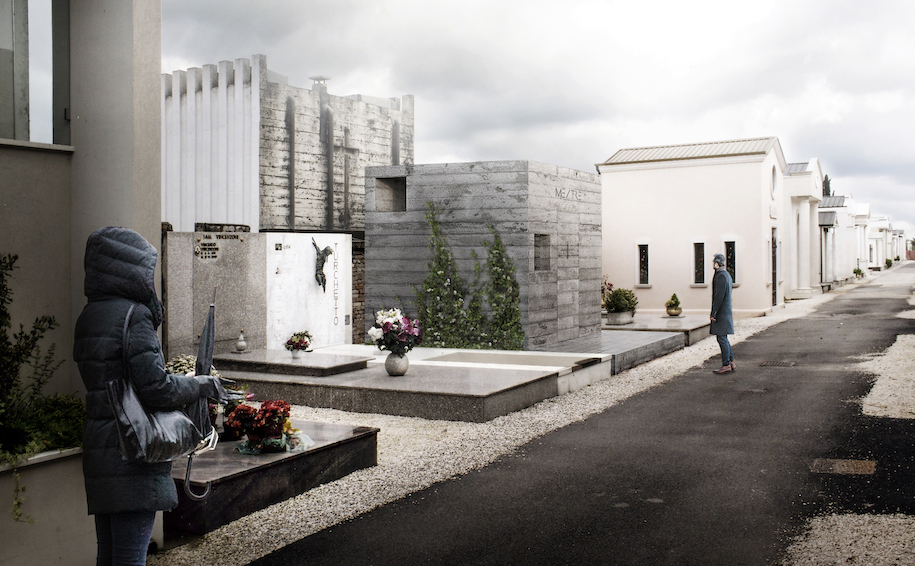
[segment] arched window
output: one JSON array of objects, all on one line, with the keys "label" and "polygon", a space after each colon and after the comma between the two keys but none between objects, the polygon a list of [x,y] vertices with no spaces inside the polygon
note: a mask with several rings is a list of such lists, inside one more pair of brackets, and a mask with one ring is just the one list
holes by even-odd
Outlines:
[{"label": "arched window", "polygon": [[775,198],[776,187],[777,177],[777,171],[775,166],[773,165],[771,173],[771,177],[770,192],[773,199]]}]

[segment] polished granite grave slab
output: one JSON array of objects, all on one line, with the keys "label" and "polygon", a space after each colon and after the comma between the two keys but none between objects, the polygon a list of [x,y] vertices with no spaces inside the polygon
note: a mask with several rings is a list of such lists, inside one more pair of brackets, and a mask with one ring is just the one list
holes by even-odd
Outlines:
[{"label": "polished granite grave slab", "polygon": [[642,314],[636,313],[631,324],[623,325],[611,325],[603,324],[602,331],[637,331],[660,332],[678,332],[684,334],[687,347],[709,336],[710,321],[707,315],[682,315],[675,317],[655,313],[649,314]]},{"label": "polished granite grave slab", "polygon": [[406,376],[396,378],[388,377],[382,366],[387,354],[370,345],[350,344],[321,348],[320,353],[365,357],[369,359],[366,369],[324,377],[283,375],[278,373],[226,370],[216,365],[225,376],[248,383],[259,399],[280,398],[292,403],[350,411],[411,416],[431,419],[481,422],[528,407],[545,399],[580,389],[640,364],[683,348],[686,337],[681,332],[603,331],[536,350],[514,351],[470,350],[418,347],[409,352],[410,368]]},{"label": "polished granite grave slab", "polygon": [[220,372],[224,370],[232,370],[314,376],[329,376],[365,368],[371,358],[366,356],[357,356],[333,353],[315,352],[303,352],[295,359],[289,350],[276,350],[260,349],[218,355],[214,356],[214,366],[218,368]]},{"label": "polished granite grave slab", "polygon": [[220,442],[214,450],[194,457],[191,476],[191,486],[194,493],[204,493],[206,482],[211,482],[211,494],[204,501],[192,501],[184,492],[184,480],[188,458],[174,460],[172,474],[178,490],[179,504],[177,508],[164,514],[165,530],[203,534],[258,510],[293,497],[321,484],[336,480],[357,470],[377,465],[377,428],[299,421],[293,421],[293,425],[311,438],[316,443],[305,451],[255,455],[244,455],[235,450],[238,441]]},{"label": "polished granite grave slab", "polygon": [[584,367],[604,361],[604,356],[589,354],[559,354],[547,352],[508,351],[488,350],[463,350],[426,358],[427,361],[456,362],[463,362],[487,364],[534,366],[552,366],[568,368],[572,371],[576,371]]},{"label": "polished granite grave slab", "polygon": [[631,325],[626,325],[627,330],[604,330],[599,333],[562,342],[546,347],[538,348],[538,350],[554,352],[596,352],[609,359],[611,366],[611,375],[615,375],[638,365],[665,355],[685,347],[685,337],[683,333],[677,332],[644,331],[630,331]]},{"label": "polished granite grave slab", "polygon": [[282,399],[290,403],[318,407],[326,407],[347,411],[421,417],[429,419],[481,422],[528,407],[540,401],[558,395],[558,376],[571,372],[570,368],[562,366],[548,366],[477,364],[464,362],[446,362],[414,359],[411,351],[408,375],[397,377],[388,376],[383,366],[383,357],[363,369],[326,377],[299,376],[225,370],[218,366],[222,374],[241,383],[247,383],[258,399]]}]

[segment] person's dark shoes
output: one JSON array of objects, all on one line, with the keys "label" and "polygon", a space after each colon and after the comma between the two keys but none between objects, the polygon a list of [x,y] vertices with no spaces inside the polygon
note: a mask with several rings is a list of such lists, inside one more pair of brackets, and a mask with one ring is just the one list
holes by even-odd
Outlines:
[{"label": "person's dark shoes", "polygon": [[730,373],[732,370],[730,364],[722,366],[719,370],[714,370],[713,373],[718,374],[723,374]]},{"label": "person's dark shoes", "polygon": [[731,369],[731,371],[735,371],[736,370],[736,366],[733,360],[732,360],[729,365],[729,366]]}]

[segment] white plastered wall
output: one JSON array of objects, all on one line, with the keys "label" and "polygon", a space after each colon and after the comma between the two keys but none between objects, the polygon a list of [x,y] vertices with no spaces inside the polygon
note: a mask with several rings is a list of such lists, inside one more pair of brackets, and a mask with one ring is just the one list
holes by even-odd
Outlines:
[{"label": "white plastered wall", "polygon": [[[352,343],[351,313],[352,309],[352,235],[336,233],[311,234],[293,233],[267,233],[267,318],[266,345],[268,349],[283,349],[286,341],[293,332],[308,330],[314,338],[313,347],[319,347]],[[322,288],[316,280],[316,253],[312,240],[321,248],[331,247],[333,254],[326,259],[323,270],[326,278],[326,288]]]},{"label": "white plastered wall", "polygon": [[[778,178],[783,173],[782,161],[773,149],[765,156],[745,156],[669,162],[600,166],[603,194],[602,202],[603,242],[602,258],[603,270],[615,287],[632,288],[639,298],[639,313],[663,312],[665,301],[676,292],[686,314],[706,314],[710,303],[713,254],[725,252],[725,241],[735,241],[737,278],[733,299],[734,316],[757,316],[772,309],[771,272],[771,229],[777,221],[771,217],[773,201],[770,190],[771,167],[775,164]],[[694,283],[693,246],[696,242],[705,242],[705,284]],[[639,285],[639,266],[638,247],[640,243],[649,243],[649,286]]]}]

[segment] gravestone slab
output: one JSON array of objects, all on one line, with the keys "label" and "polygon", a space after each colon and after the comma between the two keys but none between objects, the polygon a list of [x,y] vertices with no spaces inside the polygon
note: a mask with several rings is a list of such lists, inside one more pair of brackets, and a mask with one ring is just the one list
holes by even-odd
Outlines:
[{"label": "gravestone slab", "polygon": [[187,463],[186,457],[176,460],[173,465],[172,476],[178,488],[179,504],[175,509],[164,514],[164,523],[166,530],[203,534],[256,511],[298,495],[321,484],[336,480],[357,470],[377,465],[377,428],[298,421],[293,421],[293,425],[315,441],[315,445],[304,451],[254,455],[243,455],[235,449],[240,441],[220,442],[214,451],[204,453],[194,459],[191,477],[192,490],[196,493],[203,493],[206,482],[211,482],[211,494],[202,501],[192,501],[184,492],[184,479]]},{"label": "gravestone slab", "polygon": [[222,371],[241,371],[271,373],[291,375],[324,376],[333,375],[366,368],[370,358],[362,356],[354,356],[313,352],[302,353],[298,358],[294,358],[289,351],[285,350],[256,350],[239,354],[233,353],[214,356],[214,365]]}]

